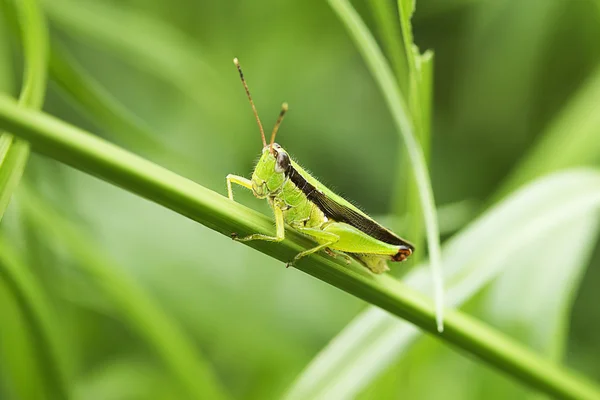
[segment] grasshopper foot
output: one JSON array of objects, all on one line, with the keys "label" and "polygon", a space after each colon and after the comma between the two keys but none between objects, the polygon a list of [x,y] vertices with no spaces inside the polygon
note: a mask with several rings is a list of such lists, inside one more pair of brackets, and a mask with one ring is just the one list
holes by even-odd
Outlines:
[{"label": "grasshopper foot", "polygon": [[293,267],[295,267],[295,265],[300,258],[303,258],[298,256],[295,257],[291,260],[286,263],[286,268]]},{"label": "grasshopper foot", "polygon": [[237,240],[238,238],[238,234],[236,232],[232,232],[230,236],[232,238],[230,239]]}]

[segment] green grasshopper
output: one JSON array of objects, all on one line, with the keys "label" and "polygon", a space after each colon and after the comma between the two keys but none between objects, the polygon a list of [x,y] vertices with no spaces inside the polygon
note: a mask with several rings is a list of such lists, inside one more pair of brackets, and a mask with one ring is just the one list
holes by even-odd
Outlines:
[{"label": "green grasshopper", "polygon": [[389,270],[386,260],[402,262],[413,253],[415,247],[375,221],[349,202],[331,191],[299,166],[280,145],[274,142],[279,127],[289,107],[284,103],[272,133],[270,143],[267,144],[263,128],[239,63],[236,57],[234,60],[261,133],[263,145],[262,153],[250,180],[243,177],[229,174],[226,179],[229,199],[233,200],[232,182],[251,190],[255,197],[267,200],[274,213],[276,226],[276,236],[269,236],[257,233],[241,238],[232,233],[233,240],[242,241],[260,240],[279,242],[285,238],[285,224],[316,242],[317,246],[301,252],[294,257],[286,266],[292,265],[302,258],[321,250],[334,257],[337,251],[345,256],[347,263],[353,258],[376,274]]}]

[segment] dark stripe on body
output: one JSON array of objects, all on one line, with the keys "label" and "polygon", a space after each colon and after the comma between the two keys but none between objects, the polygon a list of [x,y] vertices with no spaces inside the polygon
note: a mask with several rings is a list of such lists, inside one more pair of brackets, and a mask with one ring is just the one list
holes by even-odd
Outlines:
[{"label": "dark stripe on body", "polygon": [[356,228],[370,236],[385,243],[394,245],[405,246],[414,252],[414,247],[387,229],[361,214],[343,204],[339,204],[329,198],[305,179],[290,163],[286,169],[285,174],[295,186],[303,192],[306,197],[322,211],[327,218],[339,222],[346,223]]}]

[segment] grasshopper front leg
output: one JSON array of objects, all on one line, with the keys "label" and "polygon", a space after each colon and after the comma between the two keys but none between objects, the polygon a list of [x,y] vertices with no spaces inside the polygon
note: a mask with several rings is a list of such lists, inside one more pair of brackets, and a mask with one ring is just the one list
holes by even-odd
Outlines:
[{"label": "grasshopper front leg", "polygon": [[228,194],[228,198],[231,200],[234,200],[233,196],[232,183],[234,183],[246,188],[252,190],[252,182],[248,179],[240,176],[229,174],[226,178]]},{"label": "grasshopper front leg", "polygon": [[[283,212],[280,208],[272,204],[274,212],[276,225],[276,237],[260,234],[253,234],[242,238],[238,238],[236,233],[232,233],[232,237],[234,240],[242,242],[254,240],[263,240],[273,242],[281,242],[285,236],[285,228]],[[246,188],[252,190],[252,183],[250,180],[240,176],[229,174],[226,178],[229,199],[233,201],[233,197],[232,182]]]},{"label": "grasshopper front leg", "polygon": [[283,211],[278,207],[274,206],[273,209],[275,218],[276,228],[276,236],[270,236],[262,234],[252,234],[248,236],[242,238],[238,238],[236,234],[232,234],[232,238],[237,241],[244,242],[254,240],[261,240],[273,242],[280,242],[284,240],[285,236],[285,227]]}]

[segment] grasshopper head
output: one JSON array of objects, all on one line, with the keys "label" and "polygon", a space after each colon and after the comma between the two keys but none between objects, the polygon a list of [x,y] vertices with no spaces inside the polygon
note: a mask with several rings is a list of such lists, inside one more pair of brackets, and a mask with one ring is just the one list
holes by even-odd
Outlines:
[{"label": "grasshopper head", "polygon": [[280,125],[288,109],[287,103],[283,103],[279,116],[272,131],[270,143],[267,144],[263,127],[259,117],[243,73],[237,58],[233,60],[237,68],[243,85],[259,128],[263,145],[262,153],[252,176],[252,189],[256,197],[263,198],[276,193],[282,188],[285,180],[285,173],[290,166],[290,162],[289,155],[274,141]]},{"label": "grasshopper head", "polygon": [[256,197],[263,198],[279,191],[285,182],[285,174],[291,164],[288,153],[277,143],[273,143],[273,145],[268,145],[263,148],[262,154],[254,170],[252,177],[252,189]]}]

